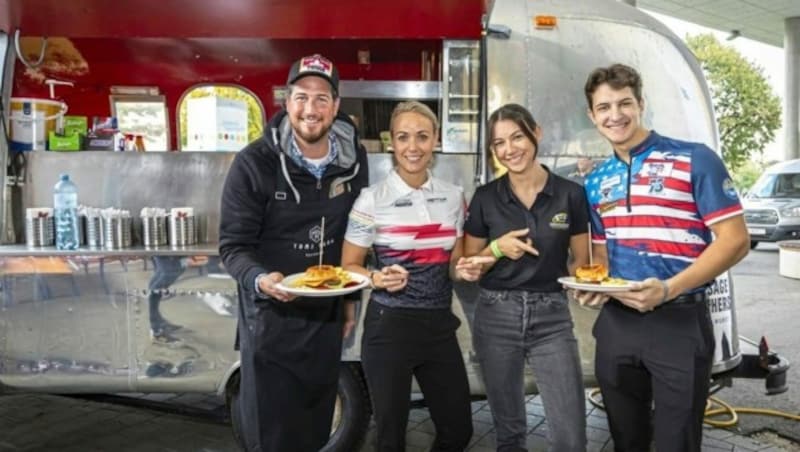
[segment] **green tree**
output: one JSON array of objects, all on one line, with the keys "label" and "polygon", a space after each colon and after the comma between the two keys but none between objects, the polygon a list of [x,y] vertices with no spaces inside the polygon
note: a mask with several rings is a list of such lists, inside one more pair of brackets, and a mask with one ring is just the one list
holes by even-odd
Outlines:
[{"label": "green tree", "polygon": [[760,159],[766,145],[774,139],[775,133],[781,126],[781,105],[780,100],[768,83],[763,73],[763,68],[746,59],[733,47],[721,44],[712,34],[703,34],[695,36],[687,36],[685,41],[702,65],[709,83],[720,135],[720,142],[723,159],[733,173],[749,160]]},{"label": "green tree", "polygon": [[248,142],[252,142],[263,134],[264,118],[264,113],[262,107],[253,94],[236,86],[222,85],[217,86],[211,85],[197,87],[191,90],[181,101],[178,107],[179,113],[180,135],[180,146],[183,150],[188,143],[187,134],[187,107],[186,100],[192,98],[199,98],[213,96],[244,101],[247,103],[248,115]]},{"label": "green tree", "polygon": [[765,165],[759,162],[751,160],[746,160],[732,175],[733,181],[735,186],[741,193],[750,189],[750,188],[762,173]]}]

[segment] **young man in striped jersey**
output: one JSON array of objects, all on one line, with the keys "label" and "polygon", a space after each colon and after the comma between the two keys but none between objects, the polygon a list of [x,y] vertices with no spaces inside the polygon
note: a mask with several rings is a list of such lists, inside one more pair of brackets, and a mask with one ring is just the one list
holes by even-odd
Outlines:
[{"label": "young man in striped jersey", "polygon": [[[644,128],[640,122],[644,106],[641,78],[635,69],[619,64],[591,72],[585,86],[589,116],[599,132],[613,145],[614,155],[594,170],[585,183],[592,226],[593,256],[610,267],[610,276],[635,281],[630,291],[605,295],[582,292],[576,294],[582,305],[604,305],[593,330],[597,341],[595,372],[601,388],[616,451],[648,451],[653,437],[658,451],[701,451],[702,419],[708,392],[714,347],[713,328],[706,302],[706,285],[748,254],[749,242],[742,207],[729,175],[718,155],[706,146],[665,137]],[[656,407],[651,424],[652,401]]]}]

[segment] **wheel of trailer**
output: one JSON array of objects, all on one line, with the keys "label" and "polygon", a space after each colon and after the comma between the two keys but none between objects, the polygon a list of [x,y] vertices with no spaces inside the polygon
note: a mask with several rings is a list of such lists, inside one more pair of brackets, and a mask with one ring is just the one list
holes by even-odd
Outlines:
[{"label": "wheel of trailer", "polygon": [[231,423],[233,435],[236,442],[242,450],[245,450],[244,442],[241,435],[240,426],[239,392],[240,384],[240,373],[237,371],[229,380],[226,390],[226,405],[228,409],[229,418]]},{"label": "wheel of trailer", "polygon": [[352,363],[343,363],[340,370],[337,399],[331,429],[331,438],[321,452],[350,452],[356,450],[363,440],[367,430],[371,414],[371,406],[365,381],[361,371],[360,365]]},{"label": "wheel of trailer", "polygon": [[[371,414],[370,403],[366,384],[359,365],[343,363],[340,370],[336,403],[331,429],[331,438],[322,451],[327,452],[347,452],[356,450],[363,440],[367,430]],[[244,445],[240,430],[239,392],[240,378],[238,373],[231,378],[228,386],[227,401],[234,437],[240,447],[244,450]]]},{"label": "wheel of trailer", "polygon": [[751,240],[750,243],[750,248],[751,250],[756,248],[759,242],[757,241]]}]

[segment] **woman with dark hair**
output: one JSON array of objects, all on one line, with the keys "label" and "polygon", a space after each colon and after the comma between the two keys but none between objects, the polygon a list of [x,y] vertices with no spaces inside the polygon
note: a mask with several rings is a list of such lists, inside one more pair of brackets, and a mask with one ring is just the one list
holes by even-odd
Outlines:
[{"label": "woman with dark hair", "polygon": [[[527,361],[533,370],[547,417],[551,450],[560,452],[585,451],[586,445],[584,393],[579,355],[567,298],[557,278],[574,273],[575,268],[588,262],[589,239],[587,202],[581,186],[555,174],[537,160],[538,146],[542,132],[529,111],[517,104],[506,104],[491,114],[488,125],[487,147],[507,174],[477,189],[470,205],[465,226],[465,256],[493,256],[497,261],[483,263],[478,301],[473,329],[474,346],[481,366],[496,430],[498,451],[525,451],[527,427],[524,394],[524,366]],[[570,251],[574,257],[567,265]]]}]

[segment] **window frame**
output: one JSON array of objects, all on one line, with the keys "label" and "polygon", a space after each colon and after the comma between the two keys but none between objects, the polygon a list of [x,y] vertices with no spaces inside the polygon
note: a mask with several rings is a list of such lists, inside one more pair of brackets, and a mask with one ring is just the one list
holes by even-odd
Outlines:
[{"label": "window frame", "polygon": [[[166,134],[166,147],[163,152],[168,152],[172,151],[171,146],[171,139],[170,120],[169,109],[166,102],[166,96],[162,95],[149,95],[127,94],[109,94],[110,109],[112,116],[117,118],[118,127],[122,132],[122,126],[117,111],[117,102],[126,103],[126,102],[135,103],[148,103],[161,104],[164,112],[164,123]],[[163,150],[147,149],[147,151],[161,152]]]},{"label": "window frame", "polygon": [[[262,124],[266,125],[266,111],[262,100],[250,89],[242,85],[234,83],[220,83],[202,82],[190,86],[181,94],[175,107],[175,119],[176,141],[176,147],[179,152],[184,152],[181,140],[180,111],[185,99],[193,90],[206,87],[227,87],[239,89],[251,96],[259,107],[261,114],[261,120]],[[186,152],[192,152],[190,149]]]}]

